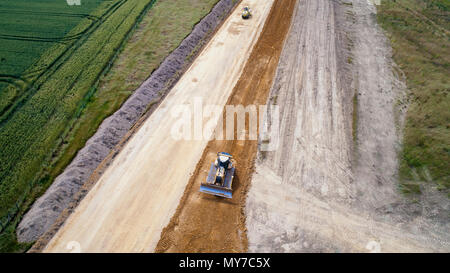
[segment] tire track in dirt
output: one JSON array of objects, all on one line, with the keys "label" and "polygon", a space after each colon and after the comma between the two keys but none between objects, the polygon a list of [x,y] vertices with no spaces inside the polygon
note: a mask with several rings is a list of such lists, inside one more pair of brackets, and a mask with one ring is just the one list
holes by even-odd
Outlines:
[{"label": "tire track in dirt", "polygon": [[[280,106],[280,138],[277,149],[269,152],[259,152],[250,188],[248,192],[246,210],[248,234],[248,252],[448,252],[450,246],[448,223],[441,224],[430,221],[415,208],[403,202],[395,190],[396,156],[395,152],[396,136],[393,110],[397,93],[391,69],[389,50],[382,32],[377,27],[374,17],[375,8],[364,0],[342,1],[318,0],[302,0],[297,7],[286,43],[281,56],[269,103]],[[352,127],[352,96],[358,94],[356,128]],[[352,139],[352,129],[358,138]]]},{"label": "tire track in dirt", "polygon": [[[244,210],[246,193],[253,171],[257,148],[257,141],[243,140],[212,140],[208,144],[197,166],[196,171],[191,178],[175,214],[163,232],[156,248],[156,252],[240,252],[247,251],[247,241]],[[285,37],[289,29],[296,0],[287,0],[283,1],[275,1],[260,37],[252,52],[243,72],[226,105],[261,105],[265,104],[270,90],[283,46]],[[233,184],[233,199],[227,200],[198,192],[200,183],[205,179],[210,166],[219,151],[229,152],[233,155],[237,163],[236,175]],[[246,129],[248,133],[248,123]],[[235,135],[237,134],[235,126]]]}]

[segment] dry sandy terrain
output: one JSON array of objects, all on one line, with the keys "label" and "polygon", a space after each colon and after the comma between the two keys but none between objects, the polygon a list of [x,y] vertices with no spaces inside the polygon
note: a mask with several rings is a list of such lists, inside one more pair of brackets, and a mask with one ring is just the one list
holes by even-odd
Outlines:
[{"label": "dry sandy terrain", "polygon": [[[168,224],[177,207],[185,188],[208,141],[204,140],[177,140],[170,136],[173,125],[180,119],[171,115],[172,107],[178,105],[191,105],[194,98],[203,98],[204,104],[216,105],[222,110],[229,97],[259,36],[274,1],[244,0],[226,21],[193,64],[161,104],[130,140],[97,183],[45,248],[44,252],[67,252],[75,245],[83,252],[150,252],[154,250],[162,229]],[[251,20],[245,21],[241,19],[240,12],[244,5],[253,6],[254,14]],[[220,113],[212,116],[212,123],[219,118]],[[209,120],[203,120],[205,125]]]},{"label": "dry sandy terrain", "polygon": [[[209,142],[191,179],[175,215],[168,226],[164,229],[157,247],[156,252],[247,252],[247,240],[244,210],[246,194],[252,173],[257,149],[257,141],[249,139],[249,123],[246,127],[246,140],[232,140],[227,141],[213,140]],[[284,0],[275,2],[259,39],[229,100],[226,105],[265,105],[274,77],[286,35],[289,29],[296,0]],[[211,163],[215,160],[217,152],[230,152],[236,161],[237,168],[233,184],[233,196],[231,200],[205,194],[199,192],[200,185],[206,178]],[[236,137],[238,132],[236,125],[233,130]],[[217,132],[222,128],[218,127]]]},{"label": "dry sandy terrain", "polygon": [[[375,8],[365,0],[357,0],[344,2],[324,0],[300,0],[295,14],[291,31],[282,54],[274,85],[270,97],[270,103],[280,105],[280,136],[278,148],[272,152],[259,152],[255,170],[248,195],[246,208],[249,251],[254,252],[391,252],[450,251],[449,224],[448,215],[442,215],[442,222],[430,221],[422,211],[401,198],[396,189],[396,173],[397,167],[396,148],[399,138],[396,128],[394,108],[401,87],[392,74],[389,48],[382,33],[376,24]],[[356,89],[358,95],[356,145],[352,138],[353,96]]]}]

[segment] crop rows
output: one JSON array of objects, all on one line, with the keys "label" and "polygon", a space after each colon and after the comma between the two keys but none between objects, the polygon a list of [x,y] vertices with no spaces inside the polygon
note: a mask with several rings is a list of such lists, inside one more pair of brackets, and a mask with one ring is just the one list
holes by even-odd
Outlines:
[{"label": "crop rows", "polygon": [[69,124],[74,122],[85,102],[85,97],[92,93],[92,89],[102,72],[110,65],[110,61],[120,48],[125,38],[133,27],[140,16],[155,1],[149,0],[119,0],[105,5],[100,14],[92,14],[93,18],[86,18],[85,22],[70,33],[84,33],[79,38],[67,44],[57,44],[31,69],[27,71],[28,77],[23,92],[6,92],[0,95],[5,96],[10,95],[7,100],[12,103],[0,106],[0,216],[4,215],[8,209],[16,202],[17,196],[21,196],[30,181],[41,182],[50,163],[59,154],[57,149]]}]

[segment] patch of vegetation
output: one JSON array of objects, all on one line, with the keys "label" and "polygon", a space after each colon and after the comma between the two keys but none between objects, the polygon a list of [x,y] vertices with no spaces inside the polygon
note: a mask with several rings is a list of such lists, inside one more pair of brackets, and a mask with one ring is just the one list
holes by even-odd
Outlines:
[{"label": "patch of vegetation", "polygon": [[55,66],[46,67],[45,73],[36,78],[34,82],[25,88],[24,95],[17,98],[0,117],[0,143],[2,148],[0,152],[0,216],[5,215],[8,208],[12,207],[23,194],[26,188],[33,187],[37,184],[42,184],[51,179],[47,179],[47,170],[51,167],[50,163],[58,156],[56,148],[59,144],[64,142],[63,137],[68,128],[79,116],[80,111],[84,106],[85,98],[91,94],[92,87],[98,79],[99,75],[103,72],[137,19],[151,1],[119,1],[103,7],[101,18],[96,24],[89,34],[85,33],[70,49],[62,54],[62,62]]},{"label": "patch of vegetation", "polygon": [[[95,9],[100,6],[103,1],[100,0],[88,1],[82,5],[76,7],[67,5],[66,1],[60,1],[36,0],[32,1],[22,0],[2,0],[0,4],[0,15],[2,19],[0,22],[0,37],[1,41],[0,56],[0,74],[6,74],[20,77],[24,71],[37,61],[43,52],[48,49],[55,43],[63,41],[68,41],[71,36],[68,36],[69,32],[91,13]],[[93,17],[89,20],[94,20],[97,18]]]},{"label": "patch of vegetation", "polygon": [[[70,6],[64,1],[54,0],[50,1],[38,0],[34,1],[20,0],[5,0],[0,3],[0,15],[2,19],[0,23],[0,38],[1,42],[0,55],[0,114],[17,101],[33,77],[45,70],[50,62],[60,54],[57,49],[66,49],[89,30],[89,26],[100,18],[89,14],[101,6],[103,1],[99,0],[88,1],[79,6]],[[47,56],[47,65],[37,64],[41,56],[53,46],[52,56]],[[8,86],[8,90],[2,90]]]},{"label": "patch of vegetation", "polygon": [[404,182],[400,184],[400,189],[404,194],[409,195],[416,195],[421,193],[420,184],[412,182]]},{"label": "patch of vegetation", "polygon": [[382,1],[382,6],[378,6],[378,21],[387,33],[394,51],[394,59],[406,76],[406,81],[409,92],[408,99],[410,103],[405,121],[403,150],[401,156],[400,177],[403,184],[399,186],[404,192],[413,193],[420,193],[420,187],[415,182],[420,181],[435,182],[439,190],[449,193],[450,187],[450,85],[449,81],[450,69],[449,31],[450,27],[450,0],[397,0],[395,1]]},{"label": "patch of vegetation", "polygon": [[[149,9],[154,0],[119,0],[117,1],[104,1],[91,15],[102,20],[93,20],[85,19],[66,35],[69,36],[86,30],[87,34],[74,41],[52,45],[32,67],[24,72],[29,76],[27,92],[17,95],[9,101],[13,106],[6,105],[7,110],[0,115],[0,209],[0,217],[7,214],[19,199],[21,205],[18,212],[0,235],[0,252],[25,251],[31,245],[17,243],[15,236],[15,228],[23,214],[37,197],[41,195],[70,162],[76,153],[95,132],[103,119],[115,112],[132,93],[159,65],[168,54],[175,49],[190,32],[196,23],[207,14],[218,0],[174,0],[158,1]],[[138,29],[134,28],[136,22],[140,22]],[[27,73],[44,70],[44,73]]]}]

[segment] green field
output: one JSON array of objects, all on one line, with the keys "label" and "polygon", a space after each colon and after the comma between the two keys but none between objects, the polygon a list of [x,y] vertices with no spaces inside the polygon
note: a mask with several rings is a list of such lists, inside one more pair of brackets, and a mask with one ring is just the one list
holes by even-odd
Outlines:
[{"label": "green field", "polygon": [[[47,22],[38,24],[34,23],[27,25],[27,19],[19,20],[19,16],[9,19],[7,28],[4,24],[0,29],[0,34],[20,36],[6,31],[13,28],[10,22],[17,22],[17,28],[30,28],[35,32],[29,36],[44,38],[62,38],[58,41],[29,41],[17,40],[16,48],[25,47],[25,52],[33,52],[34,59],[28,58],[26,63],[16,63],[14,70],[0,64],[6,76],[1,78],[8,86],[0,90],[0,225],[5,222],[5,215],[10,214],[12,218],[0,234],[0,252],[11,251],[21,251],[29,246],[17,244],[14,231],[21,217],[35,199],[43,193],[95,131],[103,119],[117,110],[124,101],[159,65],[165,57],[189,34],[196,23],[207,14],[218,0],[172,0],[158,1],[146,0],[82,1],[82,6],[67,6],[64,0],[33,1],[33,8],[23,1],[2,1],[0,10],[13,9],[27,12],[31,10],[36,13],[41,10],[52,15],[35,19]],[[84,14],[83,18],[72,16],[57,29],[52,21],[61,19],[58,13]],[[8,53],[1,53],[10,59],[19,60],[22,51],[17,50],[17,58],[9,57]],[[14,40],[0,38],[1,42]],[[10,2],[14,5],[4,5]]]},{"label": "green field", "polygon": [[394,60],[405,74],[408,91],[408,97],[409,105],[405,123],[403,147],[401,155],[400,175],[401,181],[400,188],[406,193],[420,193],[424,182],[450,195],[450,76],[450,51],[449,47],[450,27],[450,0],[405,0],[389,1],[385,0],[378,8],[378,20],[389,36],[394,52]]},{"label": "green field", "polygon": [[[26,69],[24,73],[35,71],[43,71],[28,77],[29,84],[19,85],[11,85],[3,89],[0,98],[0,143],[2,148],[0,152],[0,215],[4,215],[8,209],[14,205],[22,194],[27,186],[33,187],[33,183],[38,175],[42,178],[48,163],[55,155],[55,149],[68,127],[77,117],[86,97],[119,48],[141,13],[147,8],[151,0],[145,1],[118,0],[102,5],[93,12],[93,17],[102,18],[94,21],[86,19],[81,22],[66,35],[70,37],[82,32],[81,36],[66,43],[56,43],[30,68]],[[52,30],[52,24],[48,24],[48,29]],[[59,5],[62,1],[53,1]]]},{"label": "green field", "polygon": [[83,1],[83,5],[79,6],[70,6],[64,1],[49,1],[37,0],[33,1],[21,0],[4,0],[0,2],[0,12],[2,19],[0,22],[0,36],[1,40],[0,57],[1,61],[0,70],[0,74],[20,77],[25,70],[38,60],[42,53],[56,42],[67,41],[66,35],[95,9],[104,1],[99,0],[93,1]]},{"label": "green field", "polygon": [[[67,47],[83,35],[83,32],[87,31],[89,25],[75,33],[69,36],[69,32],[83,20],[87,19],[94,23],[99,18],[88,16],[92,11],[100,6],[103,1],[99,0],[83,1],[83,4],[79,6],[70,6],[64,1],[55,0],[51,1],[38,0],[34,1],[20,0],[4,0],[0,2],[0,14],[2,19],[0,22],[0,37],[1,43],[0,52],[0,99],[1,103],[0,112],[1,114],[6,106],[18,98],[10,94],[5,94],[5,91],[1,92],[1,90],[9,84],[18,85],[19,89],[23,88],[25,83],[29,83],[35,74],[39,72],[36,67],[32,68],[32,65],[36,63],[44,52],[57,43],[65,44]],[[20,93],[18,90],[10,90],[15,94]],[[40,69],[46,69],[42,65]],[[48,62],[53,61],[49,58]]]}]

